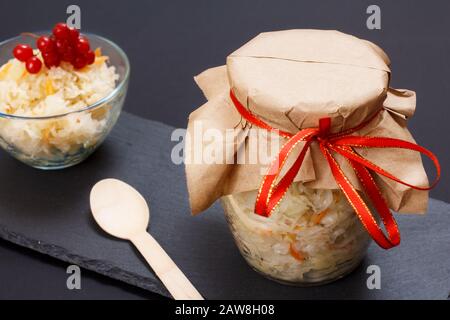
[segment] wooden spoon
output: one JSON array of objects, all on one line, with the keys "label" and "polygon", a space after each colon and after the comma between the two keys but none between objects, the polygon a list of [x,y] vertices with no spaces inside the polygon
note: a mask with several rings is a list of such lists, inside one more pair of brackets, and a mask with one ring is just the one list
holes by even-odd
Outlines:
[{"label": "wooden spoon", "polygon": [[98,224],[103,230],[112,235],[119,238],[131,241],[144,257],[153,270],[169,291],[176,300],[204,300],[200,294],[153,237],[146,231],[149,223],[149,209],[145,200],[138,191],[129,185],[119,180],[113,179],[107,179],[99,182],[92,188],[90,196],[90,205],[94,218]]}]

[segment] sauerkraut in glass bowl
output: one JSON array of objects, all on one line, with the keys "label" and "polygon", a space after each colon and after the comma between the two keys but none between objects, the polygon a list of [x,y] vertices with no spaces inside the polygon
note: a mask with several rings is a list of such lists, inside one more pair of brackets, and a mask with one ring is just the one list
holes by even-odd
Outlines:
[{"label": "sauerkraut in glass bowl", "polygon": [[[128,86],[130,68],[127,56],[116,44],[99,36],[88,34],[89,41],[93,49],[97,48],[95,62],[79,70],[75,69],[70,63],[61,62],[60,66],[48,68],[43,65],[41,70],[36,74],[28,73],[23,63],[13,58],[11,53],[17,44],[27,44],[33,47],[36,39],[26,36],[21,36],[0,43],[1,52],[0,57],[0,146],[17,159],[33,167],[43,169],[59,169],[76,165],[85,159],[101,144],[117,121],[125,99]],[[34,54],[42,60],[40,52],[35,49]]]},{"label": "sauerkraut in glass bowl", "polygon": [[358,266],[364,257],[371,239],[343,194],[341,190],[321,190],[308,188],[298,181],[292,185],[281,202],[269,218],[262,217],[254,213],[257,190],[222,197],[222,202],[228,222],[236,243],[243,256],[252,268],[271,279],[284,283],[304,286],[324,284],[338,279],[349,273]]}]

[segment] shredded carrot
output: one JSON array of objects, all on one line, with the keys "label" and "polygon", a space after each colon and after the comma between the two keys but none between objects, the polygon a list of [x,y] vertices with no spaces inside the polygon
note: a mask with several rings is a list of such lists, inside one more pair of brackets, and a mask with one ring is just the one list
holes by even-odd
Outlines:
[{"label": "shredded carrot", "polygon": [[295,241],[296,239],[296,234],[294,233],[287,233],[286,237],[290,239],[291,241]]},{"label": "shredded carrot", "polygon": [[4,80],[4,79],[8,73],[8,71],[10,68],[12,64],[9,61],[8,63],[4,65],[4,66],[0,68],[0,80]]},{"label": "shredded carrot", "polygon": [[42,139],[44,143],[48,144],[51,137],[51,135],[50,128],[44,128],[42,131]]},{"label": "shredded carrot", "polygon": [[105,106],[105,107],[98,108],[91,111],[91,114],[92,118],[97,119],[95,120],[100,120],[104,118],[106,114],[109,109],[109,106]]},{"label": "shredded carrot", "polygon": [[319,224],[326,215],[328,213],[329,209],[328,208],[318,214],[314,214],[311,219],[312,222],[317,225],[318,224]]},{"label": "shredded carrot", "polygon": [[5,107],[6,110],[5,110],[7,114],[12,114],[12,109],[10,105],[6,105],[6,109]]},{"label": "shredded carrot", "polygon": [[53,86],[52,81],[49,79],[47,79],[45,83],[45,92],[46,96],[49,96],[55,94],[55,90]]},{"label": "shredded carrot", "polygon": [[[21,79],[28,75],[29,74],[26,69],[23,69],[21,76],[18,78]],[[39,73],[41,72],[40,70]]]},{"label": "shredded carrot", "polygon": [[109,57],[107,56],[99,56],[101,57],[96,57],[95,64],[99,65],[103,63],[109,59]]},{"label": "shredded carrot", "polygon": [[99,47],[95,49],[95,56],[98,57],[102,56],[102,51],[100,47]]},{"label": "shredded carrot", "polygon": [[300,251],[296,250],[296,249],[292,243],[290,245],[289,251],[291,256],[298,261],[302,261],[301,262],[305,260],[305,255]]}]

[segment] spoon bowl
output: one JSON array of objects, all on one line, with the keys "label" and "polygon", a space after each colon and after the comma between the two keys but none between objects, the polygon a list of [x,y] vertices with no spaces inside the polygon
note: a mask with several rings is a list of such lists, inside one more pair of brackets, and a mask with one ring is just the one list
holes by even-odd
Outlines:
[{"label": "spoon bowl", "polygon": [[146,231],[149,223],[149,209],[145,200],[138,191],[129,185],[117,179],[106,179],[97,183],[92,189],[90,196],[90,203],[93,216],[96,221],[101,228],[108,233],[116,237],[123,239],[130,240],[136,235]]}]

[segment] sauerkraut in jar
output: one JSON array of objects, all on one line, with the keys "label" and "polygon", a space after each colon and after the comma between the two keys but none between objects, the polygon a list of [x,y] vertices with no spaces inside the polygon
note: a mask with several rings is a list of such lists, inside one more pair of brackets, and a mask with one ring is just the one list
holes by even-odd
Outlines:
[{"label": "sauerkraut in jar", "polygon": [[371,239],[343,194],[340,190],[320,190],[308,188],[298,181],[292,185],[281,202],[268,218],[260,216],[254,213],[255,200],[257,195],[257,190],[222,197],[222,202],[230,228],[241,253],[252,268],[270,278],[285,283],[300,285],[317,285],[333,281],[349,273],[358,266],[365,254]]}]

